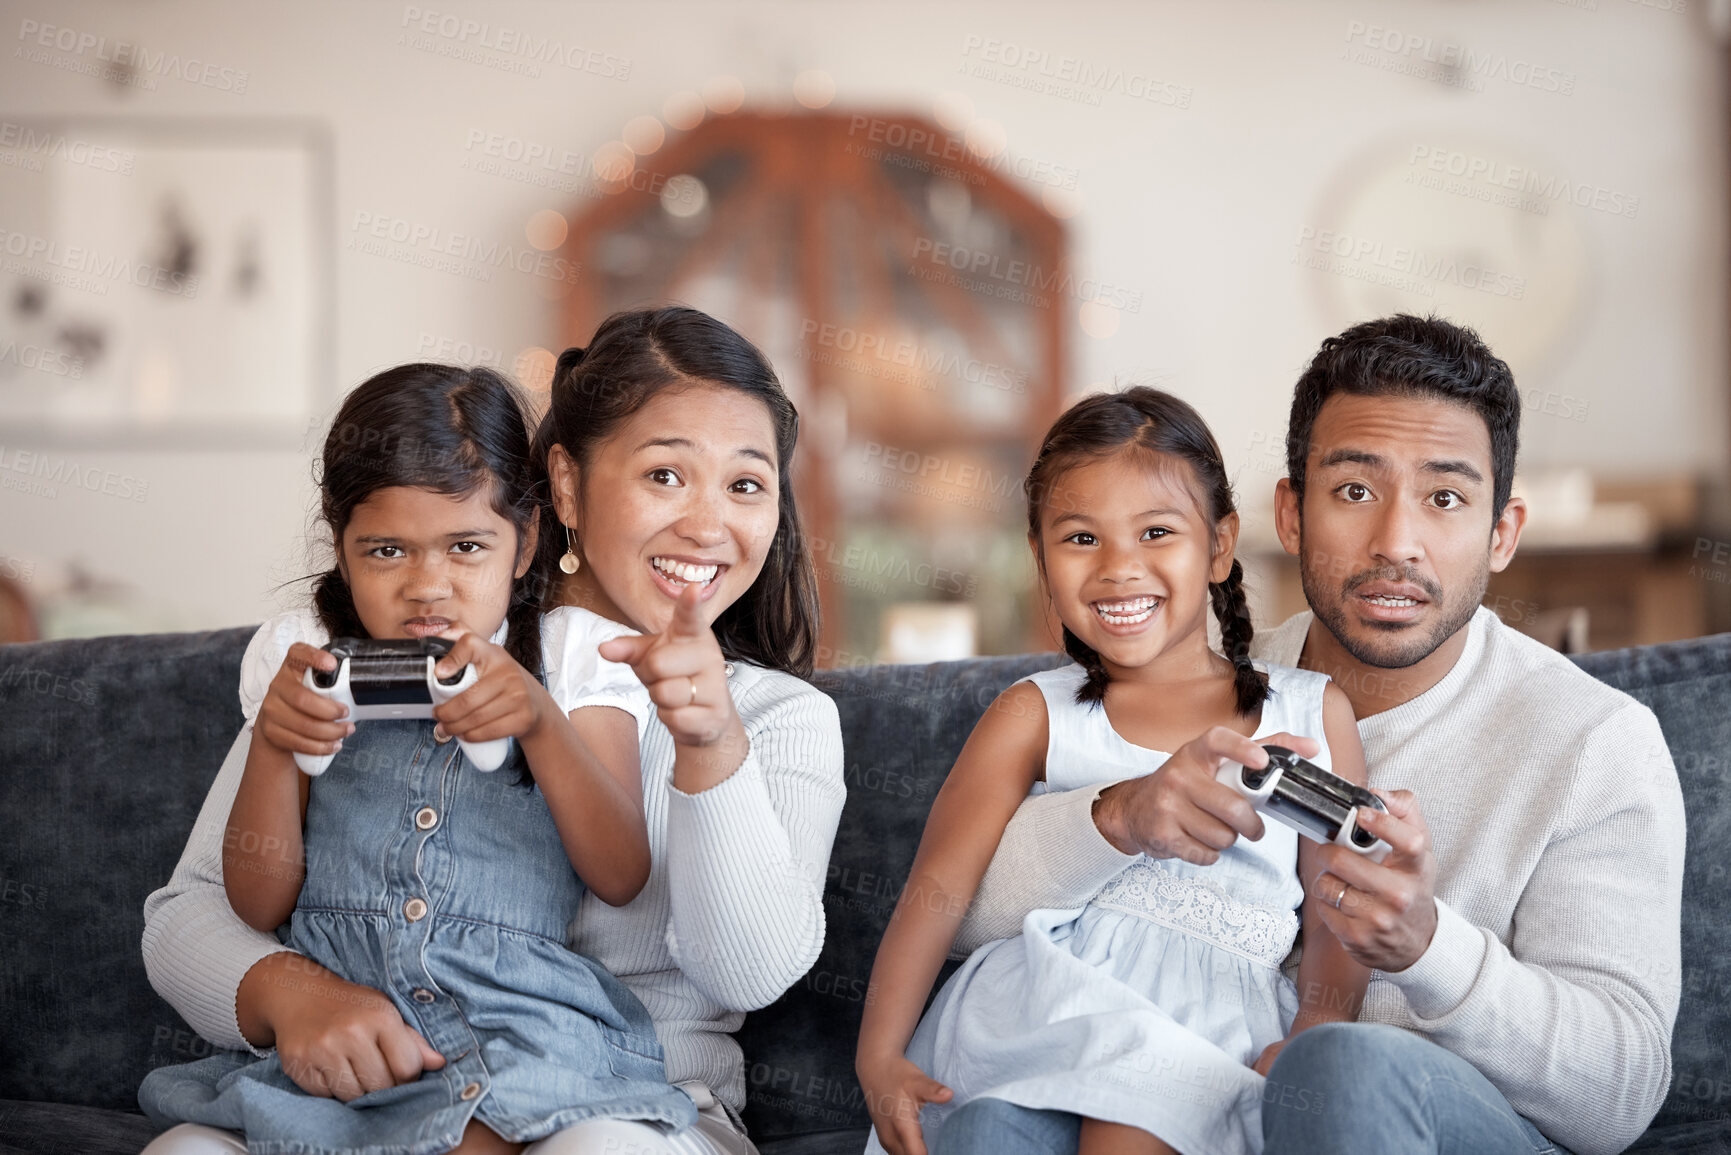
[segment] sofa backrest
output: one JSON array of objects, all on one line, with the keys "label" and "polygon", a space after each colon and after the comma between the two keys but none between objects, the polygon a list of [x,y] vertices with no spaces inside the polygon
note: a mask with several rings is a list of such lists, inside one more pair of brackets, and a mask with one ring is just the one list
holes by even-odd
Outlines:
[{"label": "sofa backrest", "polygon": [[136,1109],[136,1088],[149,1069],[208,1055],[212,1048],[153,992],[140,956],[144,896],[168,880],[210,782],[242,722],[236,690],[240,660],[253,629],[0,646],[0,913],[0,988],[6,1023],[0,1031],[0,1097]]},{"label": "sofa backrest", "polygon": [[[0,647],[0,1005],[0,1097],[132,1109],[139,1080],[152,1067],[201,1057],[211,1050],[148,986],[139,955],[143,898],[168,878],[212,777],[241,722],[234,687],[249,628],[207,633],[113,638]],[[851,1063],[870,966],[939,786],[985,705],[1017,678],[1063,661],[1058,654],[822,672],[813,681],[838,702],[846,751],[847,800],[827,876],[825,946],[816,966],[777,1003],[748,1017],[739,1035],[746,1053],[747,1121],[759,1140],[863,1126],[868,1120]],[[1731,636],[1583,657],[1582,667],[1655,709],[1683,781],[1690,827],[1683,925],[1683,1004],[1673,1049],[1677,1074],[1660,1123],[1722,1118],[1731,1107],[1731,841]]]},{"label": "sofa backrest", "polygon": [[[1731,633],[1708,638],[1585,655],[1575,659],[1584,670],[1652,708],[1661,726],[1681,783],[1686,811],[1687,835],[1681,934],[1681,1006],[1672,1037],[1672,1089],[1652,1126],[1731,1118],[1731,772]],[[1643,965],[1642,944],[1631,943],[1628,948],[1634,966]]]}]

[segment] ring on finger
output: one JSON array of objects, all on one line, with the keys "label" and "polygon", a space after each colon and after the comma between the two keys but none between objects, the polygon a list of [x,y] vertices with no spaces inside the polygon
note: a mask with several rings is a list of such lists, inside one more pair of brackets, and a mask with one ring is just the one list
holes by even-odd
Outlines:
[{"label": "ring on finger", "polygon": [[687,705],[694,705],[697,697],[697,689],[694,677],[688,677],[688,681],[690,685],[690,696]]},{"label": "ring on finger", "polygon": [[1337,880],[1340,885],[1332,904],[1337,910],[1341,908],[1342,902],[1351,885],[1342,880]]}]

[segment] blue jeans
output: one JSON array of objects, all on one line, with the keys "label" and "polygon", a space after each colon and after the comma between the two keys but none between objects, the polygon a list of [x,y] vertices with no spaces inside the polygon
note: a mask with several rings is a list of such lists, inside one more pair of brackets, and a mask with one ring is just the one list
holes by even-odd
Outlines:
[{"label": "blue jeans", "polygon": [[1411,1032],[1380,1024],[1336,1023],[1315,1026],[1292,1038],[1276,1060],[1264,1089],[1262,1123],[1266,1155],[1355,1155],[1359,1153],[1434,1152],[1440,1155],[1569,1155],[1513,1109],[1503,1095],[1472,1065],[1451,1052]]},{"label": "blue jeans", "polygon": [[1081,1117],[1072,1113],[1026,1108],[1001,1099],[977,1098],[955,1110],[944,1122],[931,1149],[933,1155],[1078,1155]]},{"label": "blue jeans", "polygon": [[[1266,1155],[1344,1155],[1428,1152],[1449,1155],[1568,1155],[1516,1112],[1488,1080],[1462,1058],[1410,1032],[1378,1024],[1325,1024],[1303,1031],[1281,1051],[1265,1087],[1262,1123]],[[933,1155],[1000,1155],[1027,1152],[1031,1155],[1077,1155],[1080,1118],[1070,1113],[1027,1109],[1001,1100],[977,1099],[956,1110],[946,1121],[934,1145]]]}]

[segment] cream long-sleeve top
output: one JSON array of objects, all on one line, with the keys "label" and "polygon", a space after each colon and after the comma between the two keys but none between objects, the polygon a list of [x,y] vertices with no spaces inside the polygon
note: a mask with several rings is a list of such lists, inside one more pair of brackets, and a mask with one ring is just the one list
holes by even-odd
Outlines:
[{"label": "cream long-sleeve top", "polygon": [[[641,760],[653,866],[646,887],[631,903],[615,909],[588,894],[571,929],[570,946],[602,963],[636,994],[655,1021],[670,1082],[699,1080],[736,1111],[745,1105],[743,1054],[731,1035],[749,1011],[771,1003],[815,963],[824,939],[823,883],[845,794],[839,717],[831,699],[792,675],[737,661],[729,663],[728,684],[749,739],[747,758],[729,778],[694,796],[672,786],[674,744],[669,730],[652,717],[642,733]],[[274,936],[249,928],[230,908],[222,881],[222,841],[251,740],[250,717],[220,768],[169,883],[146,899],[143,955],[152,986],[208,1041],[223,1048],[252,1049],[240,1032],[234,1005],[240,982],[258,960],[286,948]],[[278,618],[255,635],[242,670],[267,666],[273,675],[287,644]],[[255,705],[264,690],[243,678],[242,702]],[[262,646],[275,656],[274,663],[255,654]]]},{"label": "cream long-sleeve top", "polygon": [[[1653,712],[1480,608],[1472,619],[1464,652],[1445,678],[1413,700],[1358,722],[1372,786],[1413,790],[1430,831],[1436,863],[1437,929],[1424,955],[1400,973],[1373,972],[1360,1021],[1392,1024],[1421,1034],[1470,1062],[1551,1139],[1583,1155],[1619,1152],[1642,1133],[1669,1093],[1671,1036],[1680,998],[1680,912],[1686,830],[1680,785]],[[1031,796],[1008,826],[957,943],[958,952],[1016,933],[1031,909],[1079,907],[1134,859],[1106,842],[1091,818],[1097,789]],[[1254,653],[1272,663],[1296,666],[1314,615],[1306,611],[1256,638]]]}]

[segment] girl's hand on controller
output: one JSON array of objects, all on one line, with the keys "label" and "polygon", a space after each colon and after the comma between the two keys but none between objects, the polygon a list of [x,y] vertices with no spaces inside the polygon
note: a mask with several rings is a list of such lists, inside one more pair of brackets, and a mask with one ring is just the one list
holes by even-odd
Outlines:
[{"label": "girl's hand on controller", "polygon": [[308,667],[333,673],[340,664],[335,656],[324,649],[298,642],[291,646],[262,700],[253,728],[254,737],[287,754],[331,755],[342,749],[342,740],[354,732],[354,724],[342,720],[347,707],[314,692],[303,684]]},{"label": "girl's hand on controller", "polygon": [[927,1155],[919,1119],[921,1110],[926,1103],[946,1103],[954,1093],[947,1087],[926,1075],[916,1064],[902,1056],[898,1055],[882,1063],[861,1064],[858,1073],[865,1095],[866,1104],[880,1143],[890,1155]]},{"label": "girl's hand on controller", "polygon": [[[389,999],[377,990],[351,983],[309,959],[291,951],[268,955],[248,971],[236,998],[244,1019],[256,1015],[255,1029],[247,1035],[257,1045],[275,1045],[285,1073],[308,1094],[347,1102],[371,1092],[414,1081],[425,1071],[441,1069],[447,1060],[406,1023]],[[260,1025],[274,1035],[274,1039],[253,1037]]]},{"label": "girl's hand on controller", "polygon": [[504,648],[458,626],[451,651],[435,665],[435,676],[448,680],[468,666],[473,666],[478,680],[460,695],[434,708],[433,713],[441,731],[448,736],[476,743],[504,738],[528,738],[536,732],[550,712],[557,713],[558,709],[540,682],[523,668]]}]

